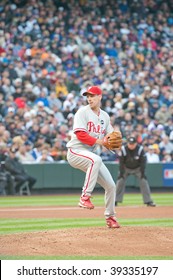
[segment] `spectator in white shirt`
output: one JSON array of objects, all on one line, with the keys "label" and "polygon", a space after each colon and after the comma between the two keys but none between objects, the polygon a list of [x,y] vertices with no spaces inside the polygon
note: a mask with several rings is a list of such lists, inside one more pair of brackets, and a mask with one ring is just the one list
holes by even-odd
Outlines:
[{"label": "spectator in white shirt", "polygon": [[170,141],[168,136],[164,136],[162,141],[160,142],[159,147],[161,150],[165,150],[166,153],[171,154],[169,153],[173,152],[173,143]]},{"label": "spectator in white shirt", "polygon": [[147,162],[150,163],[156,163],[160,162],[160,160],[159,156],[154,150],[153,146],[151,144],[148,148],[148,151],[146,153]]},{"label": "spectator in white shirt", "polygon": [[41,154],[36,160],[37,164],[39,161],[40,163],[47,162],[54,162],[54,161],[53,157],[49,155],[49,151],[45,149],[43,149]]},{"label": "spectator in white shirt", "polygon": [[20,146],[18,151],[17,151],[16,155],[20,162],[24,163],[28,162],[29,163],[33,163],[35,160],[33,156],[28,152],[25,144],[24,144]]}]

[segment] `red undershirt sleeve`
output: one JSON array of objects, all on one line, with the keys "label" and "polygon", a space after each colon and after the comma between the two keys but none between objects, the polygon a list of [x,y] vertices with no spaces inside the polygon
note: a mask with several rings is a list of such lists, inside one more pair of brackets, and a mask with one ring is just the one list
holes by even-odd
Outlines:
[{"label": "red undershirt sleeve", "polygon": [[86,144],[90,146],[93,146],[95,143],[97,139],[98,138],[95,138],[91,136],[86,132],[82,131],[78,131],[75,133],[79,141],[80,141],[84,144]]}]

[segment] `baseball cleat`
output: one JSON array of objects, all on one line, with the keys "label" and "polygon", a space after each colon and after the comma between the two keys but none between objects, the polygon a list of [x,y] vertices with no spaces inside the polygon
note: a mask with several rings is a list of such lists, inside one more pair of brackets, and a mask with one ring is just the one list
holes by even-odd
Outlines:
[{"label": "baseball cleat", "polygon": [[79,207],[90,209],[94,209],[94,205],[92,204],[90,200],[90,196],[84,195],[80,197],[80,200],[78,206],[79,204]]},{"label": "baseball cleat", "polygon": [[108,228],[120,228],[120,226],[118,222],[116,221],[115,217],[110,217],[106,219],[106,223]]},{"label": "baseball cleat", "polygon": [[145,204],[150,207],[155,207],[157,205],[153,202],[149,202]]}]

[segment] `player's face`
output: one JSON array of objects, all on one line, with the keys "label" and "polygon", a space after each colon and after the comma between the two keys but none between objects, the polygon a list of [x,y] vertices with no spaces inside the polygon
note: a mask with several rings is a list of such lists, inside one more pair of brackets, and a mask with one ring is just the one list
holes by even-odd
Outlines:
[{"label": "player's face", "polygon": [[134,150],[136,148],[137,144],[138,143],[128,143],[127,145],[129,149],[130,150]]},{"label": "player's face", "polygon": [[95,109],[99,107],[100,107],[100,103],[102,96],[100,95],[93,95],[88,93],[87,96],[87,100],[89,105],[91,109]]}]

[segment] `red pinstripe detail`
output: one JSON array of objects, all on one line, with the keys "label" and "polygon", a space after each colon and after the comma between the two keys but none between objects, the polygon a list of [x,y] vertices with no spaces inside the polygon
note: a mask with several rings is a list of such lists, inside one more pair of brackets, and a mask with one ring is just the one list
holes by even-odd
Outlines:
[{"label": "red pinstripe detail", "polygon": [[89,157],[79,154],[76,153],[71,150],[73,149],[70,149],[70,152],[75,155],[82,157],[83,157],[92,161],[91,169],[90,170],[87,183],[85,188],[84,191],[85,193],[88,187],[89,183],[89,182],[91,175],[94,163],[93,159]]}]

